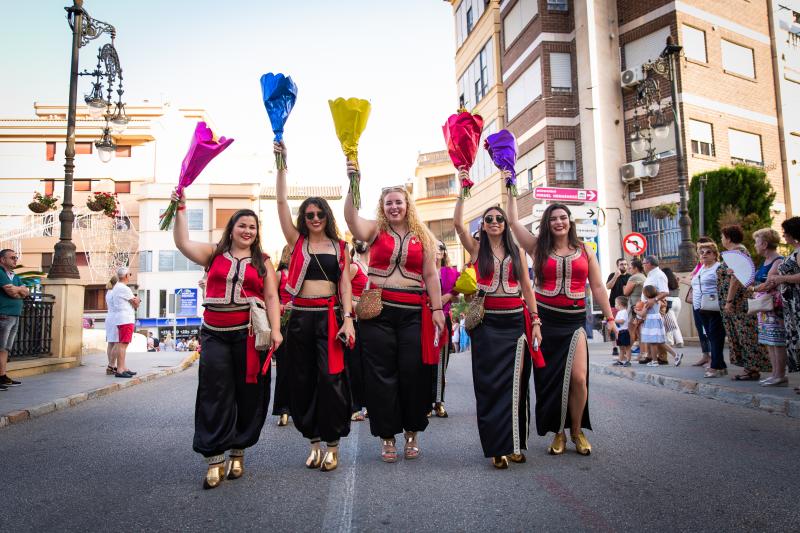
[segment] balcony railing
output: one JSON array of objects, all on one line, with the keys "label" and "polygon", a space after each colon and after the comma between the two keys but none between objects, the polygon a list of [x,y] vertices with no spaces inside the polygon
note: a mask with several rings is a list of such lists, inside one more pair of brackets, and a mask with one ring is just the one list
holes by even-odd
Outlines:
[{"label": "balcony railing", "polygon": [[447,186],[443,186],[439,187],[435,186],[433,187],[428,187],[426,193],[426,198],[444,197],[451,196],[455,196],[458,194],[458,190],[454,187]]},{"label": "balcony railing", "polygon": [[31,357],[43,357],[51,355],[53,311],[54,297],[46,294],[35,294],[24,300],[22,313],[20,317],[15,341],[9,354],[10,358]]},{"label": "balcony railing", "polygon": [[732,156],[731,161],[731,165],[743,165],[750,166],[762,169],[766,168],[763,161],[756,161],[739,158],[733,157]]}]

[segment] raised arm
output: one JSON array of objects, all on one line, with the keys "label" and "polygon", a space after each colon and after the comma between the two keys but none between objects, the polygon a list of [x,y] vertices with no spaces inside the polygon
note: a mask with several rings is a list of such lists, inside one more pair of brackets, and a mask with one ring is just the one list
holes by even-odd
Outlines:
[{"label": "raised arm", "polygon": [[[349,229],[354,238],[368,243],[372,243],[377,235],[377,221],[365,219],[359,216],[358,212],[353,203],[352,193],[349,189],[345,199],[344,212],[344,216]],[[358,171],[355,164],[347,160],[347,170],[348,176]]]},{"label": "raised arm", "polygon": [[[536,239],[519,221],[516,198],[511,194],[507,194],[507,206],[506,211],[509,219],[510,227],[517,241],[523,249],[531,255],[533,255]],[[507,172],[508,171],[504,171],[504,177]]]},{"label": "raised arm", "polygon": [[190,240],[189,235],[187,216],[185,212],[185,197],[182,193],[180,198],[174,190],[172,196],[172,201],[177,201],[179,205],[174,218],[173,235],[175,244],[179,251],[187,258],[199,265],[207,267],[214,251],[214,245]]},{"label": "raised arm", "polygon": [[[453,217],[454,228],[464,249],[470,254],[470,261],[471,263],[477,260],[478,252],[478,243],[472,236],[463,222],[463,199],[459,196],[456,202]],[[461,174],[467,172],[463,170],[459,172],[459,180],[463,179],[462,178]]]},{"label": "raised arm", "polygon": [[[277,205],[280,225],[286,241],[290,248],[294,246],[300,235],[292,220],[290,208],[288,204],[288,193],[286,181],[286,169],[277,169],[276,187]],[[282,154],[284,161],[287,159],[287,151],[284,141],[272,143],[275,154]]]}]

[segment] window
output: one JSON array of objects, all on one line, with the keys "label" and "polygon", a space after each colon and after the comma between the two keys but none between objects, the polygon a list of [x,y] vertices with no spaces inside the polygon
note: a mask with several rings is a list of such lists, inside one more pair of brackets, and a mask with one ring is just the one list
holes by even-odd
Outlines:
[{"label": "window", "polygon": [[91,180],[75,180],[73,183],[73,190],[81,192],[91,191]]},{"label": "window", "polygon": [[54,161],[55,159],[56,143],[54,142],[46,142],[46,160],[49,161]]},{"label": "window", "polygon": [[167,313],[175,313],[175,295],[173,292],[162,289],[163,290],[159,290],[159,317],[163,317],[167,316]]},{"label": "window", "polygon": [[753,49],[739,45],[723,39],[721,43],[723,68],[726,72],[730,72],[751,78],[755,78]]},{"label": "window", "polygon": [[667,26],[652,33],[624,45],[625,69],[631,69],[638,68],[644,64],[658,58],[663,51],[666,45],[666,40],[670,33],[670,28]]},{"label": "window", "polygon": [[117,158],[118,157],[131,158],[131,145],[117,145],[115,154]]},{"label": "window", "polygon": [[81,155],[92,154],[92,142],[75,142],[75,155]]},{"label": "window", "polygon": [[682,28],[684,52],[687,58],[707,63],[707,58],[705,32],[687,25],[683,25]]},{"label": "window", "polygon": [[678,215],[660,220],[653,216],[651,209],[631,210],[632,230],[644,234],[647,241],[648,247],[647,254],[651,253],[661,258],[678,258],[678,252],[681,241],[681,234]]},{"label": "window", "polygon": [[153,251],[139,251],[139,272],[152,272],[152,263]]},{"label": "window", "polygon": [[511,43],[516,39],[531,20],[535,17],[538,12],[538,0],[519,0],[509,12],[503,20],[504,48],[508,48]]},{"label": "window", "polygon": [[475,22],[480,19],[485,9],[486,0],[463,0],[455,12],[456,38],[456,48],[459,48],[467,38],[474,28]]},{"label": "window", "polygon": [[[487,150],[479,150],[474,164],[470,172],[470,176],[473,182],[477,184],[481,182],[493,174],[497,171],[489,155]],[[487,136],[497,132],[497,125],[496,120],[484,126],[479,146],[483,146]]]},{"label": "window", "polygon": [[461,76],[458,83],[460,97],[466,109],[472,109],[480,102],[494,83],[493,74],[492,39],[490,38]]},{"label": "window", "polygon": [[427,197],[438,197],[453,196],[458,194],[455,183],[456,179],[455,175],[447,175],[445,176],[430,177],[426,179],[426,190]]},{"label": "window", "polygon": [[54,193],[54,184],[55,184],[54,180],[44,180],[44,185],[45,195],[53,195]]},{"label": "window", "polygon": [[452,243],[456,242],[456,236],[453,221],[453,219],[445,219],[432,221],[427,223],[431,231],[436,239],[444,243]]},{"label": "window", "polygon": [[159,264],[158,266],[159,272],[198,271],[202,271],[203,267],[189,260],[178,251],[174,250],[161,250],[159,253]]},{"label": "window", "polygon": [[215,229],[224,229],[232,216],[239,209],[215,209],[215,218],[216,220],[215,225]]},{"label": "window", "polygon": [[548,10],[553,11],[568,11],[568,0],[547,0],[547,6]]},{"label": "window", "polygon": [[550,66],[551,88],[552,92],[571,92],[572,88],[571,57],[571,53],[562,53],[552,52],[549,57],[550,61]]},{"label": "window", "polygon": [[728,129],[731,161],[734,164],[747,164],[757,166],[763,166],[763,159],[761,147],[761,139],[759,135],[732,129]]},{"label": "window", "polygon": [[471,6],[467,9],[466,14],[466,25],[467,33],[470,34],[474,26],[473,11],[472,6]]},{"label": "window", "polygon": [[131,193],[131,182],[127,181],[118,181],[114,183],[115,187],[115,193]]},{"label": "window", "polygon": [[[188,229],[194,231],[200,231],[204,229],[203,221],[204,215],[203,209],[186,209]],[[159,217],[164,214],[165,209],[161,209],[159,212]],[[174,221],[169,227],[170,231],[174,225]],[[232,212],[231,214],[237,210],[228,210]],[[223,224],[222,229],[226,226]],[[227,223],[227,218],[224,222]],[[160,218],[159,223],[160,225]]]},{"label": "window", "polygon": [[89,312],[94,311],[105,311],[107,308],[105,297],[106,293],[106,287],[102,285],[90,285],[85,287],[84,302],[84,310]]},{"label": "window", "polygon": [[531,66],[507,88],[507,106],[508,120],[510,121],[532,102],[541,96],[541,77],[540,58],[537,58]]},{"label": "window", "polygon": [[576,168],[576,153],[574,140],[554,140],[554,146],[555,168],[555,178],[557,182],[566,181],[577,181]]},{"label": "window", "polygon": [[691,142],[692,153],[708,156],[714,156],[713,136],[712,127],[710,123],[689,119],[689,131]]},{"label": "window", "polygon": [[541,143],[529,151],[518,158],[515,169],[517,173],[518,188],[522,190],[526,184],[529,190],[537,187],[546,185],[545,158],[545,143]]}]

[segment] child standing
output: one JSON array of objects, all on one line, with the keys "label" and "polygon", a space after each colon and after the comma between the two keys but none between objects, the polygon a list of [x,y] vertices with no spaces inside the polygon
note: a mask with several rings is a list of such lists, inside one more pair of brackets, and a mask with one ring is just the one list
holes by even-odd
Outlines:
[{"label": "child standing", "polygon": [[[660,313],[660,305],[653,305],[647,312],[645,319],[640,331],[641,341],[642,344],[647,344],[649,361],[646,366],[659,366],[658,358],[659,354],[666,351],[666,336],[663,319]],[[648,285],[643,288],[643,295],[647,298],[655,298],[659,295],[656,286]]]},{"label": "child standing", "polygon": [[620,366],[627,367],[631,366],[631,340],[629,330],[629,317],[627,309],[628,305],[628,298],[624,296],[618,296],[615,300],[615,306],[617,310],[615,318],[615,322],[617,326],[617,339],[616,343],[619,350],[619,357],[618,361],[614,362],[614,366]]}]

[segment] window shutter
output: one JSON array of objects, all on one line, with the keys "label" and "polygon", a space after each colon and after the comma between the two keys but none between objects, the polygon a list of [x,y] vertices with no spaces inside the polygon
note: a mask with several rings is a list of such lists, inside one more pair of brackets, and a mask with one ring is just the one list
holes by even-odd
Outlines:
[{"label": "window shutter", "polygon": [[691,140],[713,144],[712,124],[690,119],[689,123],[690,137]]},{"label": "window shutter", "polygon": [[729,149],[731,157],[754,162],[763,162],[761,150],[761,140],[759,135],[749,133],[737,130],[729,129]]},{"label": "window shutter", "polygon": [[554,143],[555,161],[574,161],[576,156],[575,141],[573,140],[555,140]]},{"label": "window shutter", "polygon": [[572,90],[571,59],[571,53],[558,53],[554,52],[550,54],[550,66],[551,88],[568,89]]},{"label": "window shutter", "polygon": [[508,120],[510,121],[524,109],[527,105],[541,95],[541,77],[540,58],[537,58],[533,64],[512,84],[508,87],[507,94]]},{"label": "window shutter", "polygon": [[727,41],[723,39],[721,43],[723,66],[724,70],[739,74],[748,77],[755,78],[753,55],[753,50],[749,48]]},{"label": "window shutter", "polygon": [[656,31],[641,38],[624,45],[625,59],[625,68],[630,69],[637,68],[646,62],[651,61],[659,57],[666,45],[666,39],[670,34],[670,28],[667,26]]},{"label": "window shutter", "polygon": [[687,58],[693,59],[698,61],[707,62],[707,58],[705,38],[705,33],[703,31],[683,24],[682,29],[684,50]]}]

